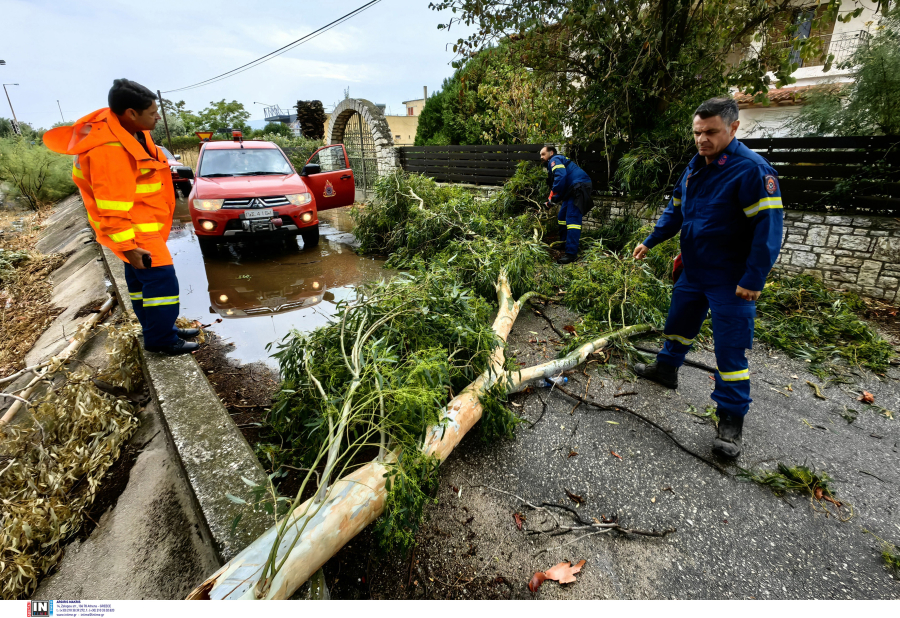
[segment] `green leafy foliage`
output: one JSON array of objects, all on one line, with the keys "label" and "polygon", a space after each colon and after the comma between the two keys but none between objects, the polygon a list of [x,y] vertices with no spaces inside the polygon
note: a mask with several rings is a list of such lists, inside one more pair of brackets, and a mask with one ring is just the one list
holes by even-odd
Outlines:
[{"label": "green leafy foliage", "polygon": [[560,98],[559,77],[546,78],[531,71],[522,63],[518,44],[506,40],[498,46],[483,49],[443,82],[442,88],[428,99],[420,116],[415,145],[488,144],[512,144],[563,140],[563,115],[569,102]]},{"label": "green leafy foliage", "polygon": [[479,429],[482,440],[486,442],[501,439],[511,439],[515,437],[515,428],[524,421],[516,415],[508,405],[508,399],[505,388],[500,383],[490,389],[479,398],[482,406],[482,417],[479,423]]},{"label": "green leafy foliage", "polygon": [[900,9],[896,5],[881,21],[872,40],[859,46],[856,52],[841,66],[850,70],[851,79],[846,84],[829,84],[814,88],[806,98],[798,114],[776,128],[780,134],[819,136],[839,135],[900,135],[900,106],[896,105],[900,97]]},{"label": "green leafy foliage", "polygon": [[[496,338],[489,325],[492,311],[487,302],[458,287],[446,286],[447,273],[439,271],[398,276],[390,281],[373,284],[362,291],[367,301],[364,309],[344,303],[339,306],[338,318],[346,321],[345,333],[356,333],[361,319],[373,324],[386,316],[397,315],[375,331],[364,355],[365,372],[355,398],[358,403],[350,430],[362,436],[371,425],[384,427],[395,444],[412,447],[423,438],[426,428],[437,423],[442,406],[485,368]],[[295,332],[285,338],[274,355],[279,361],[284,385],[270,416],[271,425],[281,438],[293,444],[290,459],[305,466],[311,463],[328,433],[328,419],[343,403],[345,386],[350,380],[350,373],[341,353],[341,325],[340,321],[305,335]],[[316,375],[329,399],[323,401],[310,375]]]},{"label": "green leafy foliage", "polygon": [[837,362],[841,361],[852,366],[860,366],[878,372],[885,370],[893,354],[890,344],[879,337],[869,325],[859,318],[859,313],[865,308],[862,302],[855,294],[830,290],[819,280],[806,274],[788,277],[773,275],[757,303],[756,336],[758,340],[786,351],[792,356],[809,362],[811,371],[823,379],[828,373],[841,372],[846,365]]},{"label": "green leafy foliage", "polygon": [[72,158],[68,156],[56,153],[48,149],[40,143],[32,143],[21,137],[0,138],[0,183],[6,183],[11,189],[13,195],[23,196],[34,211],[62,199],[75,191],[76,187],[71,177]]},{"label": "green leafy foliage", "polygon": [[798,491],[814,497],[817,493],[834,498],[835,494],[831,484],[833,480],[826,472],[815,472],[806,466],[789,466],[779,462],[775,470],[767,470],[753,471],[742,468],[737,475],[739,479],[759,484],[769,488],[775,493],[780,495],[790,491]]},{"label": "green leafy foliage", "polygon": [[539,242],[543,234],[539,198],[546,190],[544,171],[522,163],[513,179],[487,199],[480,199],[461,187],[441,186],[424,176],[399,172],[380,178],[375,186],[375,198],[364,208],[354,210],[355,234],[361,243],[361,252],[391,255],[388,267],[427,269],[426,263],[450,273],[458,284],[468,286],[489,302],[496,297],[494,286],[501,269],[506,269],[513,293],[517,296],[535,289],[546,289],[547,282],[537,275],[547,272],[552,263],[545,246]]},{"label": "green leafy foliage", "polygon": [[[702,101],[715,96],[727,96],[731,87],[747,93],[758,93],[763,102],[768,89],[793,83],[792,51],[806,61],[823,53],[820,37],[800,38],[795,18],[796,3],[786,0],[708,0],[700,4],[686,0],[571,0],[440,0],[429,5],[449,18],[438,28],[464,27],[468,33],[453,46],[464,72],[467,66],[482,63],[500,47],[508,46],[515,54],[511,75],[499,75],[504,88],[513,94],[523,81],[517,67],[529,68],[536,100],[552,99],[574,143],[602,142],[604,154],[627,153],[620,181],[648,196],[664,188],[674,166],[691,143],[687,131],[693,111]],[[812,29],[832,23],[840,10],[857,7],[856,1],[825,0],[813,18]],[[515,94],[503,108],[517,109]],[[484,113],[468,106],[473,119]],[[489,79],[482,94],[491,88]],[[551,124],[546,134],[555,133]],[[745,53],[752,46],[756,52]]]},{"label": "green leafy foliage", "polygon": [[424,517],[424,508],[429,503],[437,503],[435,496],[438,485],[438,472],[439,460],[433,456],[427,456],[418,451],[403,451],[398,462],[387,465],[388,471],[385,475],[387,479],[384,515],[377,520],[375,527],[375,533],[382,548],[388,551],[395,549],[405,552],[414,545],[416,534]]}]

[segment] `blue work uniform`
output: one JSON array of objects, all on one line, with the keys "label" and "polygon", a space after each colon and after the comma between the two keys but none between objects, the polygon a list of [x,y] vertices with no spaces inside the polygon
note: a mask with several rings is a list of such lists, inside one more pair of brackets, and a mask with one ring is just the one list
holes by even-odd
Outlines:
[{"label": "blue work uniform", "polygon": [[684,271],[675,285],[664,334],[667,340],[656,361],[680,368],[708,313],[711,309],[717,367],[713,397],[720,409],[734,415],[745,416],[750,404],[750,375],[745,350],[752,347],[756,301],[746,301],[735,295],[737,285],[752,291],[762,291],[766,278],[780,252],[783,224],[783,206],[776,172],[765,159],[734,139],[715,162],[707,165],[704,157],[696,154],[680,179],[652,234],[642,243],[650,248],[680,233]]},{"label": "blue work uniform", "polygon": [[585,183],[590,185],[591,181],[589,176],[575,163],[563,155],[556,154],[547,163],[548,169],[553,176],[552,188],[553,196],[550,200],[555,203],[561,202],[558,218],[559,232],[559,240],[565,242],[565,250],[567,254],[577,255],[578,251],[583,219],[583,213],[575,204],[572,188]]},{"label": "blue work uniform", "polygon": [[135,269],[129,262],[124,262],[124,271],[126,282],[134,312],[142,327],[145,348],[160,348],[172,346],[179,341],[175,324],[180,310],[179,285],[174,266],[168,265],[142,269]]}]

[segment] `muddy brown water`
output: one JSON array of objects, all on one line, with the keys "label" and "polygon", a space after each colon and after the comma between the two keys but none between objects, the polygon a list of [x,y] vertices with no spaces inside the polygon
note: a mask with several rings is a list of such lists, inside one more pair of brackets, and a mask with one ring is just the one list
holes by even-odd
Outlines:
[{"label": "muddy brown water", "polygon": [[168,242],[180,284],[181,315],[211,325],[210,329],[234,344],[230,358],[242,363],[262,361],[277,371],[277,361],[269,356],[277,349],[266,350],[267,344],[280,341],[294,329],[307,332],[326,324],[335,313],[337,301],[353,298],[360,284],[389,277],[391,273],[383,268],[383,260],[358,256],[351,246],[353,226],[349,208],[340,208],[320,213],[320,243],[316,248],[304,249],[302,239],[279,240],[270,238],[260,241],[227,243],[212,251],[202,252],[193,229],[186,199],[178,198],[174,224]]}]

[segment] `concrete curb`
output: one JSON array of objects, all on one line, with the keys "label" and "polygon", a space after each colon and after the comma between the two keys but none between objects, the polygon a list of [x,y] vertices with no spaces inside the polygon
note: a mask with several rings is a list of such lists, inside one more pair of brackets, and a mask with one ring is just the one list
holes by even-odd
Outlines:
[{"label": "concrete curb", "polygon": [[[161,412],[165,427],[192,492],[199,513],[207,525],[217,555],[224,564],[274,524],[263,511],[250,511],[248,507],[234,503],[226,497],[226,492],[238,496],[246,496],[247,488],[242,477],[261,485],[267,482],[266,474],[251,448],[235,425],[194,358],[190,355],[171,357],[141,350],[145,375]],[[124,263],[107,248],[102,246],[105,264],[123,309],[134,318],[124,276]],[[235,531],[231,532],[232,522],[238,514],[244,515]]]}]

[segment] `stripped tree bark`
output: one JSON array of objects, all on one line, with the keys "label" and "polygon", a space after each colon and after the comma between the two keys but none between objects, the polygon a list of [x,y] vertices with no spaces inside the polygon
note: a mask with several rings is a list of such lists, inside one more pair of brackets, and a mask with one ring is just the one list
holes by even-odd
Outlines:
[{"label": "stripped tree bark", "polygon": [[[314,497],[293,511],[286,520],[271,528],[189,594],[187,600],[228,599],[287,599],[350,540],[379,517],[384,507],[387,466],[399,456],[395,451],[382,461],[374,460],[328,487],[324,503],[313,506]],[[492,328],[498,339],[487,369],[446,406],[441,422],[430,429],[422,447],[423,452],[444,461],[483,414],[480,397],[496,384],[505,382],[510,393],[519,390],[530,381],[543,378],[576,366],[590,354],[619,338],[649,331],[650,325],[634,326],[582,346],[564,358],[531,368],[513,372],[503,371],[505,343],[521,308],[531,294],[514,301],[505,273],[501,273],[496,285],[499,309]],[[281,566],[271,581],[259,582],[272,555],[276,539],[279,543],[275,559]],[[287,528],[298,533],[279,534]]]}]

